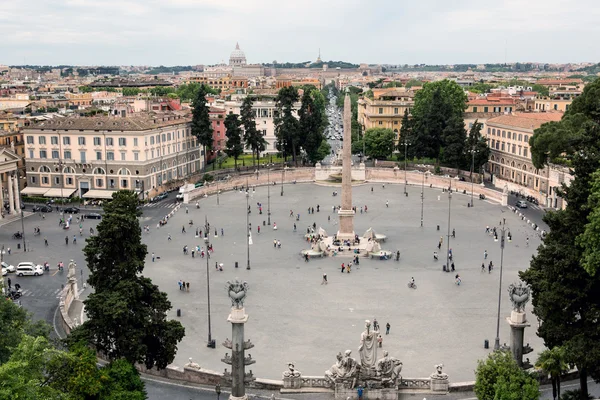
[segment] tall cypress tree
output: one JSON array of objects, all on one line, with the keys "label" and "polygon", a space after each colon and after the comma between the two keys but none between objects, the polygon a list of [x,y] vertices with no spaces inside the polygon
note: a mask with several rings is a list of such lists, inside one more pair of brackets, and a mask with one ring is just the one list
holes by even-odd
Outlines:
[{"label": "tall cypress tree", "polygon": [[226,152],[228,156],[234,157],[235,168],[237,171],[237,161],[240,155],[243,154],[242,134],[241,123],[237,114],[227,114],[224,124],[225,124],[227,141],[226,146]]},{"label": "tall cypress tree", "polygon": [[148,368],[156,367],[160,369],[164,368],[173,361],[177,348],[185,333],[183,326],[177,321],[167,319],[166,312],[172,308],[166,293],[162,292],[147,278],[142,275],[147,249],[141,242],[141,231],[138,220],[141,213],[137,208],[138,202],[136,194],[131,191],[119,191],[113,194],[113,200],[103,206],[105,212],[102,220],[97,228],[97,235],[89,238],[84,252],[90,273],[88,283],[95,289],[84,302],[87,320],[73,331],[67,339],[72,343],[83,341],[91,345],[111,360],[124,358],[131,363],[142,363]]},{"label": "tall cypress tree", "polygon": [[252,149],[253,163],[254,166],[256,155],[256,160],[258,163],[260,156],[260,152],[265,151],[267,143],[260,131],[257,130],[253,109],[253,100],[251,96],[247,96],[243,101],[240,110],[241,122],[244,127],[244,133],[243,137],[246,149]]},{"label": "tall cypress tree", "polygon": [[294,105],[299,99],[298,90],[294,87],[285,87],[280,89],[276,98],[276,114],[274,119],[275,127],[275,132],[277,139],[277,149],[283,153],[285,158],[289,154],[291,154],[294,162],[297,164],[297,152],[299,148],[299,122],[293,114]]},{"label": "tall cypress tree", "polygon": [[212,149],[213,141],[213,130],[209,115],[209,108],[206,102],[206,97],[207,91],[205,85],[201,85],[197,92],[193,103],[191,131],[193,135],[197,138],[199,143],[204,147],[204,168],[206,168],[207,162],[207,152]]}]

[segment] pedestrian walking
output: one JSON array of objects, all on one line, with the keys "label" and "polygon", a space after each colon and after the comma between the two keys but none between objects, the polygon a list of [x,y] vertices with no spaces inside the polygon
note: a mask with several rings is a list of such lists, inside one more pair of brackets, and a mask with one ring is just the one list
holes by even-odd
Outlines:
[{"label": "pedestrian walking", "polygon": [[381,348],[382,348],[382,344],[383,340],[381,335],[378,335],[377,341],[378,343],[378,347]]},{"label": "pedestrian walking", "polygon": [[180,280],[178,281],[179,289],[180,290],[182,290],[182,281]]},{"label": "pedestrian walking", "polygon": [[341,265],[341,273],[344,273],[345,269],[345,265],[343,262]]},{"label": "pedestrian walking", "polygon": [[[69,244],[69,240],[67,235],[65,238],[65,242],[67,246]],[[9,253],[10,255],[10,250]]]},{"label": "pedestrian walking", "polygon": [[488,255],[488,254],[487,250],[484,250],[484,260],[486,260]]},{"label": "pedestrian walking", "polygon": [[491,260],[488,266],[488,273],[491,273],[492,267],[492,263]]},{"label": "pedestrian walking", "polygon": [[358,389],[357,387],[357,392],[358,398],[359,400],[363,400],[363,391],[364,391],[363,387],[359,385]]},{"label": "pedestrian walking", "polygon": [[379,331],[379,326],[378,322],[375,317],[373,320],[373,328],[375,331]]},{"label": "pedestrian walking", "polygon": [[73,235],[73,244],[76,244],[76,237],[77,236]]},{"label": "pedestrian walking", "polygon": [[45,246],[48,246],[48,242],[47,237],[44,237]]},{"label": "pedestrian walking", "polygon": [[184,280],[182,283],[182,290],[185,291],[186,289],[186,283]]},{"label": "pedestrian walking", "polygon": [[482,263],[481,268],[481,272],[484,272],[485,270],[485,263]]},{"label": "pedestrian walking", "polygon": [[277,246],[277,239],[274,239],[273,242],[274,248],[278,247]]},{"label": "pedestrian walking", "polygon": [[328,215],[328,222],[330,222],[330,215]]},{"label": "pedestrian walking", "polygon": [[257,229],[258,234],[260,234],[260,224],[259,226],[258,224]]},{"label": "pedestrian walking", "polygon": [[185,233],[186,233],[185,226],[182,226],[182,231],[180,232]]},{"label": "pedestrian walking", "polygon": [[225,229],[221,228],[221,236],[224,236],[224,230]]},{"label": "pedestrian walking", "polygon": [[8,288],[11,289],[12,285],[12,283],[11,278],[8,278],[7,280],[8,284]]},{"label": "pedestrian walking", "polygon": [[189,285],[191,284],[188,282],[190,281],[186,282],[186,291],[190,292],[189,291]]},{"label": "pedestrian walking", "polygon": [[293,229],[295,233],[297,229],[297,227],[295,223],[294,222]]},{"label": "pedestrian walking", "polygon": [[155,262],[155,254],[153,251],[151,256],[152,258],[152,262]]},{"label": "pedestrian walking", "polygon": [[386,335],[388,335],[390,331],[391,326],[389,322],[387,323],[386,324]]},{"label": "pedestrian walking", "polygon": [[389,208],[389,201],[386,200],[386,207]]},{"label": "pedestrian walking", "polygon": [[168,235],[168,241],[171,241],[172,239],[170,233]]},{"label": "pedestrian walking", "polygon": [[530,238],[526,237],[526,247],[529,247],[529,239]]},{"label": "pedestrian walking", "polygon": [[305,253],[304,256],[305,262],[309,262],[309,257],[308,253]]},{"label": "pedestrian walking", "polygon": [[453,261],[451,264],[451,271],[454,272],[455,270],[455,265]]},{"label": "pedestrian walking", "polygon": [[326,286],[328,283],[327,278],[327,274],[325,273],[324,272],[321,285],[325,284]]},{"label": "pedestrian walking", "polygon": [[455,238],[456,236],[455,229],[453,229],[452,232],[452,237]]}]

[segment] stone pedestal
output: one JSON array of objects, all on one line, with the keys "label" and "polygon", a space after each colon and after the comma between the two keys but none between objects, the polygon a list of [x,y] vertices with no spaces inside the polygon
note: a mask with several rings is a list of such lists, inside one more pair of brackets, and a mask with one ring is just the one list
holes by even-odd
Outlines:
[{"label": "stone pedestal", "polygon": [[245,384],[244,380],[245,376],[245,365],[244,361],[245,357],[244,338],[244,325],[248,320],[248,315],[245,314],[244,308],[232,308],[229,316],[228,321],[232,323],[232,338],[231,343],[232,347],[231,366],[232,390],[230,400],[237,399],[246,399],[245,390]]},{"label": "stone pedestal", "polygon": [[283,385],[284,389],[300,389],[302,386],[302,379],[299,377],[283,377]]},{"label": "stone pedestal", "polygon": [[511,311],[511,317],[507,318],[507,321],[511,328],[510,343],[510,348],[513,356],[516,361],[521,368],[523,365],[523,353],[524,335],[524,331],[525,327],[529,327],[530,325],[527,321],[525,312]]},{"label": "stone pedestal", "polygon": [[355,213],[352,209],[346,210],[341,208],[338,212],[339,220],[339,230],[337,234],[338,239],[345,240],[354,240],[355,234],[353,227],[353,218]]},{"label": "stone pedestal", "polygon": [[432,377],[431,380],[431,385],[430,387],[432,392],[440,392],[447,393],[449,389],[449,381],[447,377],[445,379],[443,378],[436,378]]}]

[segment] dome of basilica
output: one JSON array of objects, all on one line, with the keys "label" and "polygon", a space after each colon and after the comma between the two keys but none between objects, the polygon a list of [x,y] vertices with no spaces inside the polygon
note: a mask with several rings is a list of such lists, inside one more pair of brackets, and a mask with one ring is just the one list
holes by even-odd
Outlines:
[{"label": "dome of basilica", "polygon": [[240,48],[238,43],[236,43],[236,47],[234,51],[232,51],[230,56],[229,63],[230,66],[237,65],[246,65],[246,57],[244,53]]}]

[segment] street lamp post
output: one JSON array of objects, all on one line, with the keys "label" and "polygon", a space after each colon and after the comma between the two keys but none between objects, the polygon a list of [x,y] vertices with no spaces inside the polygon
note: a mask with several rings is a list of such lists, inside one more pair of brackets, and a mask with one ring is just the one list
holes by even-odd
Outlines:
[{"label": "street lamp post", "polygon": [[407,192],[407,148],[410,143],[406,140],[404,140],[402,144],[404,145],[405,149],[405,155],[404,159],[405,169],[404,167],[405,173],[405,178],[404,193],[406,196]]},{"label": "street lamp post", "polygon": [[499,283],[498,306],[497,321],[497,325],[496,336],[494,346],[494,350],[498,350],[500,347],[499,329],[500,323],[500,313],[502,288],[503,266],[503,255],[505,244],[505,222],[503,221],[501,232],[500,243],[501,252],[500,275]]},{"label": "street lamp post", "polygon": [[268,164],[267,166],[268,180],[267,184],[268,188],[268,224],[270,227],[271,223],[270,216],[271,216],[270,207],[270,168],[271,164]]},{"label": "street lamp post", "polygon": [[208,318],[208,342],[207,347],[211,347],[214,348],[211,332],[211,313],[210,290],[210,279],[209,266],[210,252],[208,251],[209,243],[209,226],[206,215],[205,217],[205,231],[204,229],[205,236],[204,240],[207,248],[206,253],[207,254],[206,261],[207,290],[207,294],[208,302],[207,300]]},{"label": "street lamp post", "polygon": [[246,216],[247,216],[246,220],[247,224],[246,223],[247,239],[246,241],[247,245],[247,265],[246,269],[249,270],[251,269],[250,262],[250,232],[249,211],[249,190],[247,190],[246,193]]},{"label": "street lamp post", "polygon": [[421,222],[420,226],[423,227],[423,223],[424,205],[424,187],[425,175],[426,171],[424,171],[422,177],[421,196]]},{"label": "street lamp post", "polygon": [[281,191],[281,196],[283,196],[284,192],[284,186],[283,188],[284,183],[285,173],[285,164],[283,164],[282,173]]},{"label": "street lamp post", "polygon": [[15,175],[15,176],[17,183],[17,201],[19,202],[19,206],[21,213],[22,238],[23,246],[23,251],[25,252],[27,251],[26,244],[25,236],[24,221],[24,210],[22,206],[21,208],[22,203],[22,199],[20,189],[20,182],[19,169],[17,168]]},{"label": "street lamp post", "polygon": [[219,205],[219,178],[218,173],[216,178],[217,192],[217,197],[216,195],[217,201],[217,205]]},{"label": "street lamp post", "polygon": [[449,205],[448,208],[448,218],[447,239],[447,253],[446,272],[450,272],[449,255],[450,234],[451,216],[451,207],[452,191],[451,186],[452,178],[450,178],[450,184],[448,194]]}]

